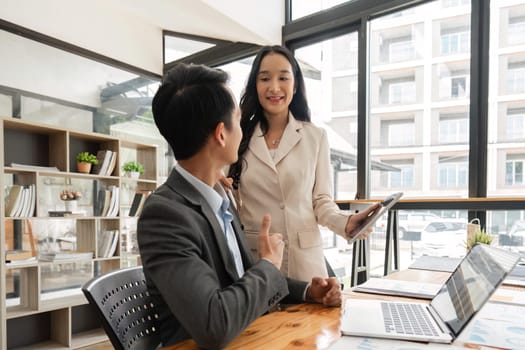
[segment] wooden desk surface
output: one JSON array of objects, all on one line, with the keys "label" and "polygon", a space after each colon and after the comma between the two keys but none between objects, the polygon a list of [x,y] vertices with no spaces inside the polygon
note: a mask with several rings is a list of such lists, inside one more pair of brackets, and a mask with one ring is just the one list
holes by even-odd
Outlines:
[{"label": "wooden desk surface", "polygon": [[[325,349],[336,340],[341,337],[339,330],[341,308],[326,308],[318,304],[300,304],[289,307],[282,311],[275,312],[262,316],[255,321],[228,345],[227,349]],[[446,272],[429,271],[425,270],[408,269],[390,274],[386,278],[438,283],[444,283],[450,274]],[[181,343],[163,348],[163,350],[188,349],[197,350],[198,348],[193,340],[188,340]],[[396,297],[348,292],[343,295],[362,298],[391,299]],[[454,346],[463,346],[470,349],[481,349],[482,347],[471,344],[459,344],[455,341]]]}]

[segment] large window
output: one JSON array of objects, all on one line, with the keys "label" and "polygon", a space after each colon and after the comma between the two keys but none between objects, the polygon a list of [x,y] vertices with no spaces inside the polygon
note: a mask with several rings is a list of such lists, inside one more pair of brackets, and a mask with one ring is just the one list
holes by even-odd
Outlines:
[{"label": "large window", "polygon": [[331,158],[334,172],[335,198],[351,198],[355,195],[356,187],[356,140],[357,126],[355,122],[357,114],[357,33],[350,33],[295,50],[295,54],[301,66],[305,80],[308,99],[312,114],[312,122],[326,129],[331,150]]},{"label": "large window", "polygon": [[[323,86],[323,93],[312,98],[332,102],[332,125],[346,140],[356,144],[359,162],[356,177],[358,194],[373,198],[383,198],[394,189],[404,191],[404,198],[458,198],[492,196],[508,197],[521,196],[525,190],[523,171],[525,140],[525,77],[523,73],[524,51],[525,0],[449,0],[382,2],[356,0],[332,9],[302,18],[286,26],[283,32],[285,43],[296,49],[319,42],[339,37],[343,26],[359,28],[357,59],[359,70],[352,76],[343,70],[332,75],[332,82]],[[487,212],[487,217],[480,219],[495,229],[495,234],[515,226],[513,221],[525,219],[525,210]],[[467,212],[459,210],[425,212],[429,220],[458,219],[465,223]],[[357,93],[355,112],[353,101],[341,101],[334,90],[341,91],[345,97]],[[384,248],[376,233],[371,238],[372,250]],[[484,13],[490,13],[490,31],[485,32],[486,27]],[[341,56],[339,66],[350,63],[350,57]],[[453,241],[464,242],[464,229]],[[346,132],[347,128],[358,129],[359,133]],[[356,88],[349,88],[350,81],[356,81]],[[327,99],[324,90],[332,94]],[[292,0],[293,5],[304,1]],[[471,16],[477,19],[471,25]],[[328,18],[333,22],[322,21]]]},{"label": "large window", "polygon": [[[523,170],[525,142],[525,50],[524,46],[525,38],[523,29],[525,25],[525,0],[516,1],[491,1],[491,14],[490,59],[489,74],[488,143],[487,190],[488,196],[499,197],[507,197],[520,196],[524,193],[525,185],[523,178]],[[495,219],[494,226],[500,226],[499,222]]]}]

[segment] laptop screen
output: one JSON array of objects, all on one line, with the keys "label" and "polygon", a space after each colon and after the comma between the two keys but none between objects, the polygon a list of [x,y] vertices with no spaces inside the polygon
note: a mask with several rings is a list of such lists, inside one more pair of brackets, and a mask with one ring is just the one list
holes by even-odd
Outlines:
[{"label": "laptop screen", "polygon": [[513,268],[520,258],[518,254],[485,245],[478,244],[467,254],[432,301],[431,306],[447,324],[456,337],[469,321],[481,308],[507,275]]}]

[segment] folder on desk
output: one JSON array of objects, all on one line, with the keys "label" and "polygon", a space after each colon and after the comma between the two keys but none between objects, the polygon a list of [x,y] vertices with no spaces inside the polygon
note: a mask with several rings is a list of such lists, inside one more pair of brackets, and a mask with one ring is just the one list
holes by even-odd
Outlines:
[{"label": "folder on desk", "polygon": [[482,244],[476,244],[463,259],[429,304],[413,302],[390,301],[350,298],[346,300],[341,319],[341,330],[344,335],[349,335],[443,343],[451,343],[461,332],[473,317],[483,306],[520,259],[519,254]]}]

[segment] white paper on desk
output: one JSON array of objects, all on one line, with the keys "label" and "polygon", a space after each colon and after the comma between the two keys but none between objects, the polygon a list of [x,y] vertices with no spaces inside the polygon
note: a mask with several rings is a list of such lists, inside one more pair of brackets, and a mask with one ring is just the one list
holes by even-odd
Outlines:
[{"label": "white paper on desk", "polygon": [[504,303],[513,304],[518,305],[525,306],[525,293],[521,290],[510,289],[504,288],[498,288],[495,292],[490,299],[491,302]]},{"label": "white paper on desk", "polygon": [[365,282],[353,288],[353,291],[378,294],[400,296],[418,298],[427,299],[431,299],[438,293],[442,286],[442,284],[430,283],[426,283],[411,281],[397,280],[382,278],[370,278]]},{"label": "white paper on desk", "polygon": [[417,350],[421,349],[428,350],[440,349],[457,350],[465,350],[465,348],[450,345],[427,343],[411,342],[395,340],[387,340],[371,338],[365,338],[350,336],[343,336],[326,350],[400,350]]},{"label": "white paper on desk", "polygon": [[482,309],[462,332],[458,339],[458,341],[508,349],[525,349],[525,307],[521,307],[513,304],[493,303],[487,303]]}]

